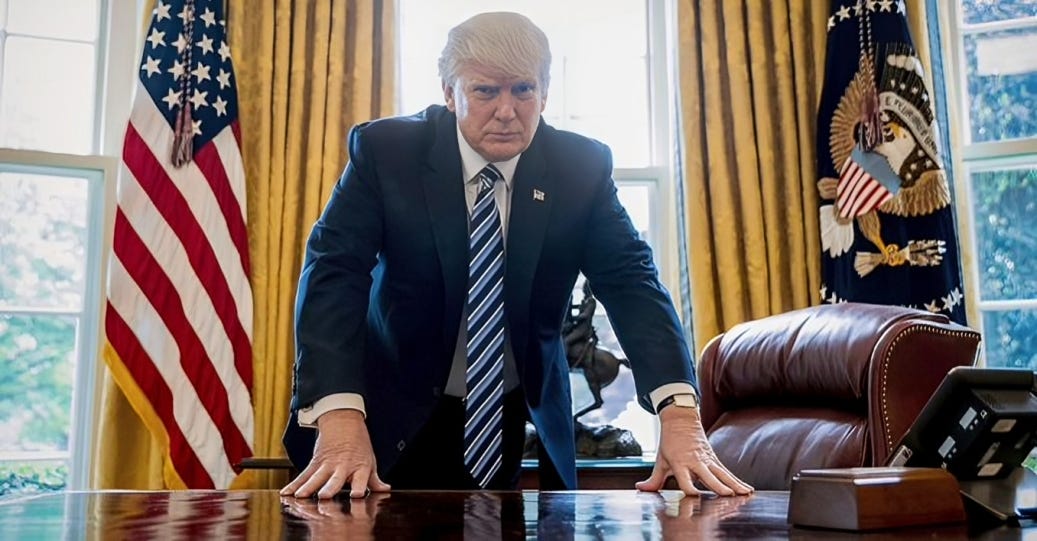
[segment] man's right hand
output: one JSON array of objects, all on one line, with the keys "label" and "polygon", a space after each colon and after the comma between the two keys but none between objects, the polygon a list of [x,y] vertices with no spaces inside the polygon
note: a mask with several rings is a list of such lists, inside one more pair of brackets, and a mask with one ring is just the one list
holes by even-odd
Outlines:
[{"label": "man's right hand", "polygon": [[329,499],[339,493],[345,484],[350,483],[350,498],[363,498],[368,488],[373,492],[387,492],[391,488],[378,477],[375,458],[362,412],[351,409],[330,410],[317,419],[318,433],[313,456],[305,470],[280,491],[280,495],[307,498],[316,493],[319,499]]}]

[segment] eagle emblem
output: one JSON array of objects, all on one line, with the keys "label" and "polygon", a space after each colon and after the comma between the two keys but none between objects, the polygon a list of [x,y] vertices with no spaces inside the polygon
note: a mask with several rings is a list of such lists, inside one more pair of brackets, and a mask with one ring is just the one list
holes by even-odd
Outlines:
[{"label": "eagle emblem", "polygon": [[[921,62],[910,45],[890,44],[877,60],[882,63],[882,80],[876,84],[872,62],[863,62],[842,96],[832,117],[829,143],[831,159],[841,178],[823,178],[817,183],[820,197],[833,203],[821,206],[822,246],[833,257],[838,257],[850,249],[854,239],[852,221],[856,220],[863,235],[878,248],[878,253],[857,252],[854,269],[863,277],[880,265],[898,266],[903,264],[933,266],[941,264],[945,248],[942,240],[913,240],[905,247],[883,242],[878,212],[904,217],[929,215],[949,205],[951,200],[949,186],[939,158],[936,137],[938,132]],[[869,115],[877,115],[876,129],[869,129]]]}]

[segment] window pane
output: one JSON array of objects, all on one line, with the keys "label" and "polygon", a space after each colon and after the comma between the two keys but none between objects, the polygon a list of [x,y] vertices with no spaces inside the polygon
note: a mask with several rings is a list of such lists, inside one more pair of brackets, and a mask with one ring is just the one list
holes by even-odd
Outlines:
[{"label": "window pane", "polygon": [[1037,50],[1037,26],[1033,28],[967,35],[964,38],[972,142],[994,141],[1037,136],[1037,55],[1032,51]]},{"label": "window pane", "polygon": [[13,36],[6,39],[0,91],[0,147],[84,154],[90,153],[93,149],[95,80],[95,50],[93,45]]},{"label": "window pane", "polygon": [[28,451],[45,452],[68,451],[76,334],[75,318],[55,316],[22,316],[0,315],[0,425],[0,460],[11,453]]},{"label": "window pane", "polygon": [[1037,169],[1014,169],[977,173],[972,174],[974,224],[980,274],[980,295],[982,300],[1012,300],[1037,298]]},{"label": "window pane", "polygon": [[[0,461],[0,497],[16,497],[39,493],[61,491],[67,486],[68,468],[66,461]],[[37,537],[40,533],[39,524],[33,524],[26,527],[26,532],[19,533],[17,524],[25,524],[21,521],[15,521],[14,531],[6,530],[5,535],[12,539],[37,538],[45,538],[46,536]],[[2,521],[9,526],[12,522]],[[64,503],[57,499],[57,504]],[[61,538],[59,533],[55,538]]]},{"label": "window pane", "polygon": [[77,40],[92,41],[96,39],[99,21],[98,0],[12,0],[9,7],[8,31],[12,33]]},{"label": "window pane", "polygon": [[[559,124],[570,130],[606,143],[613,150],[615,167],[634,168],[651,166],[651,140],[650,113],[647,91],[647,75],[646,58],[602,58],[571,63],[565,74],[566,117]],[[610,85],[603,78],[603,74],[620,74],[630,80],[625,84]],[[552,111],[550,100],[544,118]],[[631,82],[640,81],[640,86]]]},{"label": "window pane", "polygon": [[0,311],[5,306],[78,310],[82,308],[82,294],[85,289],[86,239],[88,188],[86,179],[26,174],[0,173],[0,223]]},{"label": "window pane", "polygon": [[1037,16],[1037,0],[962,0],[963,21],[968,24],[982,23]]},{"label": "window pane", "polygon": [[993,367],[1003,367],[1037,369],[1037,311],[1029,310],[1017,311],[988,311],[983,313],[983,341],[986,354],[986,365]]},{"label": "window pane", "polygon": [[618,186],[618,197],[629,215],[641,238],[650,243],[654,240],[649,235],[651,228],[651,203],[652,187],[644,184],[620,184]]}]

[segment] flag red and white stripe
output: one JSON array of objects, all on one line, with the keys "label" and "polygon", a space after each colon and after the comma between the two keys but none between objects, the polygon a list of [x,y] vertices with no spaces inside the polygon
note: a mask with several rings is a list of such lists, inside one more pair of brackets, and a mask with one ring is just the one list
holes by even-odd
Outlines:
[{"label": "flag red and white stripe", "polygon": [[[171,488],[228,488],[238,474],[234,466],[252,455],[253,426],[251,349],[253,304],[249,278],[245,183],[237,115],[237,99],[220,0],[174,0],[158,2],[143,52],[133,108],[125,136],[108,279],[105,356],[118,384],[152,433],[165,445],[165,479]],[[187,162],[174,164],[174,147],[187,142]]]},{"label": "flag red and white stripe", "polygon": [[875,209],[892,198],[893,194],[887,189],[850,156],[846,159],[840,172],[840,176],[837,186],[837,206],[841,218],[848,219],[862,215]]}]

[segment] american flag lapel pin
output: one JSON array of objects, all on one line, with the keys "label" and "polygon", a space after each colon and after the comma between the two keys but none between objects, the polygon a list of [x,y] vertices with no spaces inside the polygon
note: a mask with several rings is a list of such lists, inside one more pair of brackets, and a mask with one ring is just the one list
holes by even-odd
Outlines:
[{"label": "american flag lapel pin", "polygon": [[538,189],[533,189],[533,199],[537,201],[541,201],[541,202],[545,200],[545,193],[542,191]]}]

